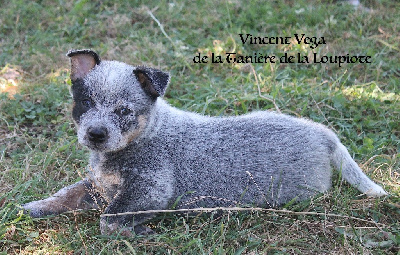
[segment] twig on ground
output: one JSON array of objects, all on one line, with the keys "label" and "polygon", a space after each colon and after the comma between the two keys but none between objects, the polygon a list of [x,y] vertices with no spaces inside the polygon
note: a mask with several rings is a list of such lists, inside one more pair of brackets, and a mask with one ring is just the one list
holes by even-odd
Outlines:
[{"label": "twig on ground", "polygon": [[224,207],[206,208],[202,208],[182,209],[178,209],[156,210],[151,210],[131,212],[127,212],[112,214],[103,214],[99,217],[110,217],[115,216],[134,215],[142,214],[163,213],[179,213],[202,212],[225,211],[231,212],[248,211],[255,212],[253,211],[264,212],[268,212],[281,213],[295,215],[309,215],[329,217],[334,217],[339,218],[350,219],[358,221],[365,222],[379,226],[386,226],[386,224],[375,222],[376,221],[367,220],[351,216],[335,214],[330,213],[308,212],[298,212],[282,209],[261,208],[257,207],[253,208],[231,207]]}]

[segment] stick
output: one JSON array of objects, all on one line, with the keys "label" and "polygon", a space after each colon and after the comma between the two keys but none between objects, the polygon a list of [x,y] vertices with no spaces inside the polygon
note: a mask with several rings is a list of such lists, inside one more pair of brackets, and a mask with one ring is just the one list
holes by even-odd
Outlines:
[{"label": "stick", "polygon": [[288,214],[297,215],[316,215],[320,216],[341,218],[350,219],[358,221],[371,223],[377,225],[386,226],[385,224],[359,218],[351,216],[341,215],[329,213],[307,212],[297,212],[284,209],[279,210],[275,209],[261,208],[258,207],[254,208],[230,207],[225,207],[205,208],[199,207],[201,208],[185,209],[179,209],[157,210],[151,210],[131,212],[127,212],[112,214],[103,214],[99,216],[102,217],[118,216],[131,215],[145,214],[160,213],[178,213],[201,212],[211,212],[220,210],[225,211],[231,212],[236,211],[248,211],[271,212]]}]

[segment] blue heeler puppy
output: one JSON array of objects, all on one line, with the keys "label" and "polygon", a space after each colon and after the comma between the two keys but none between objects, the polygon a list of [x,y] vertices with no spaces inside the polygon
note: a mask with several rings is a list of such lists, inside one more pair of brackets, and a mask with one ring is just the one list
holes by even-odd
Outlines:
[{"label": "blue heeler puppy", "polygon": [[[365,175],[333,132],[322,125],[303,119],[267,111],[261,111],[237,117],[209,117],[173,108],[162,99],[170,79],[169,74],[152,68],[141,66],[136,67],[116,61],[101,61],[98,55],[90,50],[78,50],[67,53],[71,60],[72,93],[74,101],[72,115],[76,124],[79,142],[88,148],[91,153],[87,178],[61,190],[49,198],[23,205],[33,218],[72,210],[105,207],[105,214],[161,209],[168,209],[179,199],[177,208],[247,206],[273,207],[281,205],[293,200],[299,201],[310,198],[318,193],[327,191],[331,185],[332,166],[341,172],[344,179],[368,196],[379,196],[386,195],[385,191]],[[102,217],[100,222],[102,234],[122,230],[126,234],[132,230],[141,233],[149,230],[141,224],[152,215],[146,214]]]}]

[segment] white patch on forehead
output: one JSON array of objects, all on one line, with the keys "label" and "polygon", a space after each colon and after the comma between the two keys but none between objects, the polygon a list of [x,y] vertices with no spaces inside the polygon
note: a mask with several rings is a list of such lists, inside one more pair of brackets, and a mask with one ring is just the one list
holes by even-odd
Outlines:
[{"label": "white patch on forehead", "polygon": [[108,73],[108,78],[107,76],[106,80],[111,83],[115,83],[115,81],[118,81],[118,77],[120,77],[120,74],[116,71],[118,70],[111,69]]},{"label": "white patch on forehead", "polygon": [[136,79],[133,73],[133,67],[127,64],[121,62],[115,61],[103,61],[98,65],[87,75],[85,79],[90,85],[93,90],[105,91],[112,92],[116,92],[120,89],[125,88],[129,85],[135,83]]}]

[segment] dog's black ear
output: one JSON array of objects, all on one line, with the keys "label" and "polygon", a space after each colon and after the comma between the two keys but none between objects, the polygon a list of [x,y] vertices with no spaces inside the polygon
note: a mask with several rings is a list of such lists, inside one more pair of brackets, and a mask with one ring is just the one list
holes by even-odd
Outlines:
[{"label": "dog's black ear", "polygon": [[71,60],[71,74],[70,76],[72,81],[76,80],[77,79],[82,78],[96,65],[100,64],[100,58],[97,53],[91,50],[84,49],[82,50],[70,50],[67,54],[68,58],[69,56]]},{"label": "dog's black ear", "polygon": [[167,73],[156,69],[143,66],[137,66],[133,71],[134,75],[135,75],[144,91],[150,95],[150,96],[155,97],[163,96],[165,92],[168,85],[170,79],[170,75]]}]

